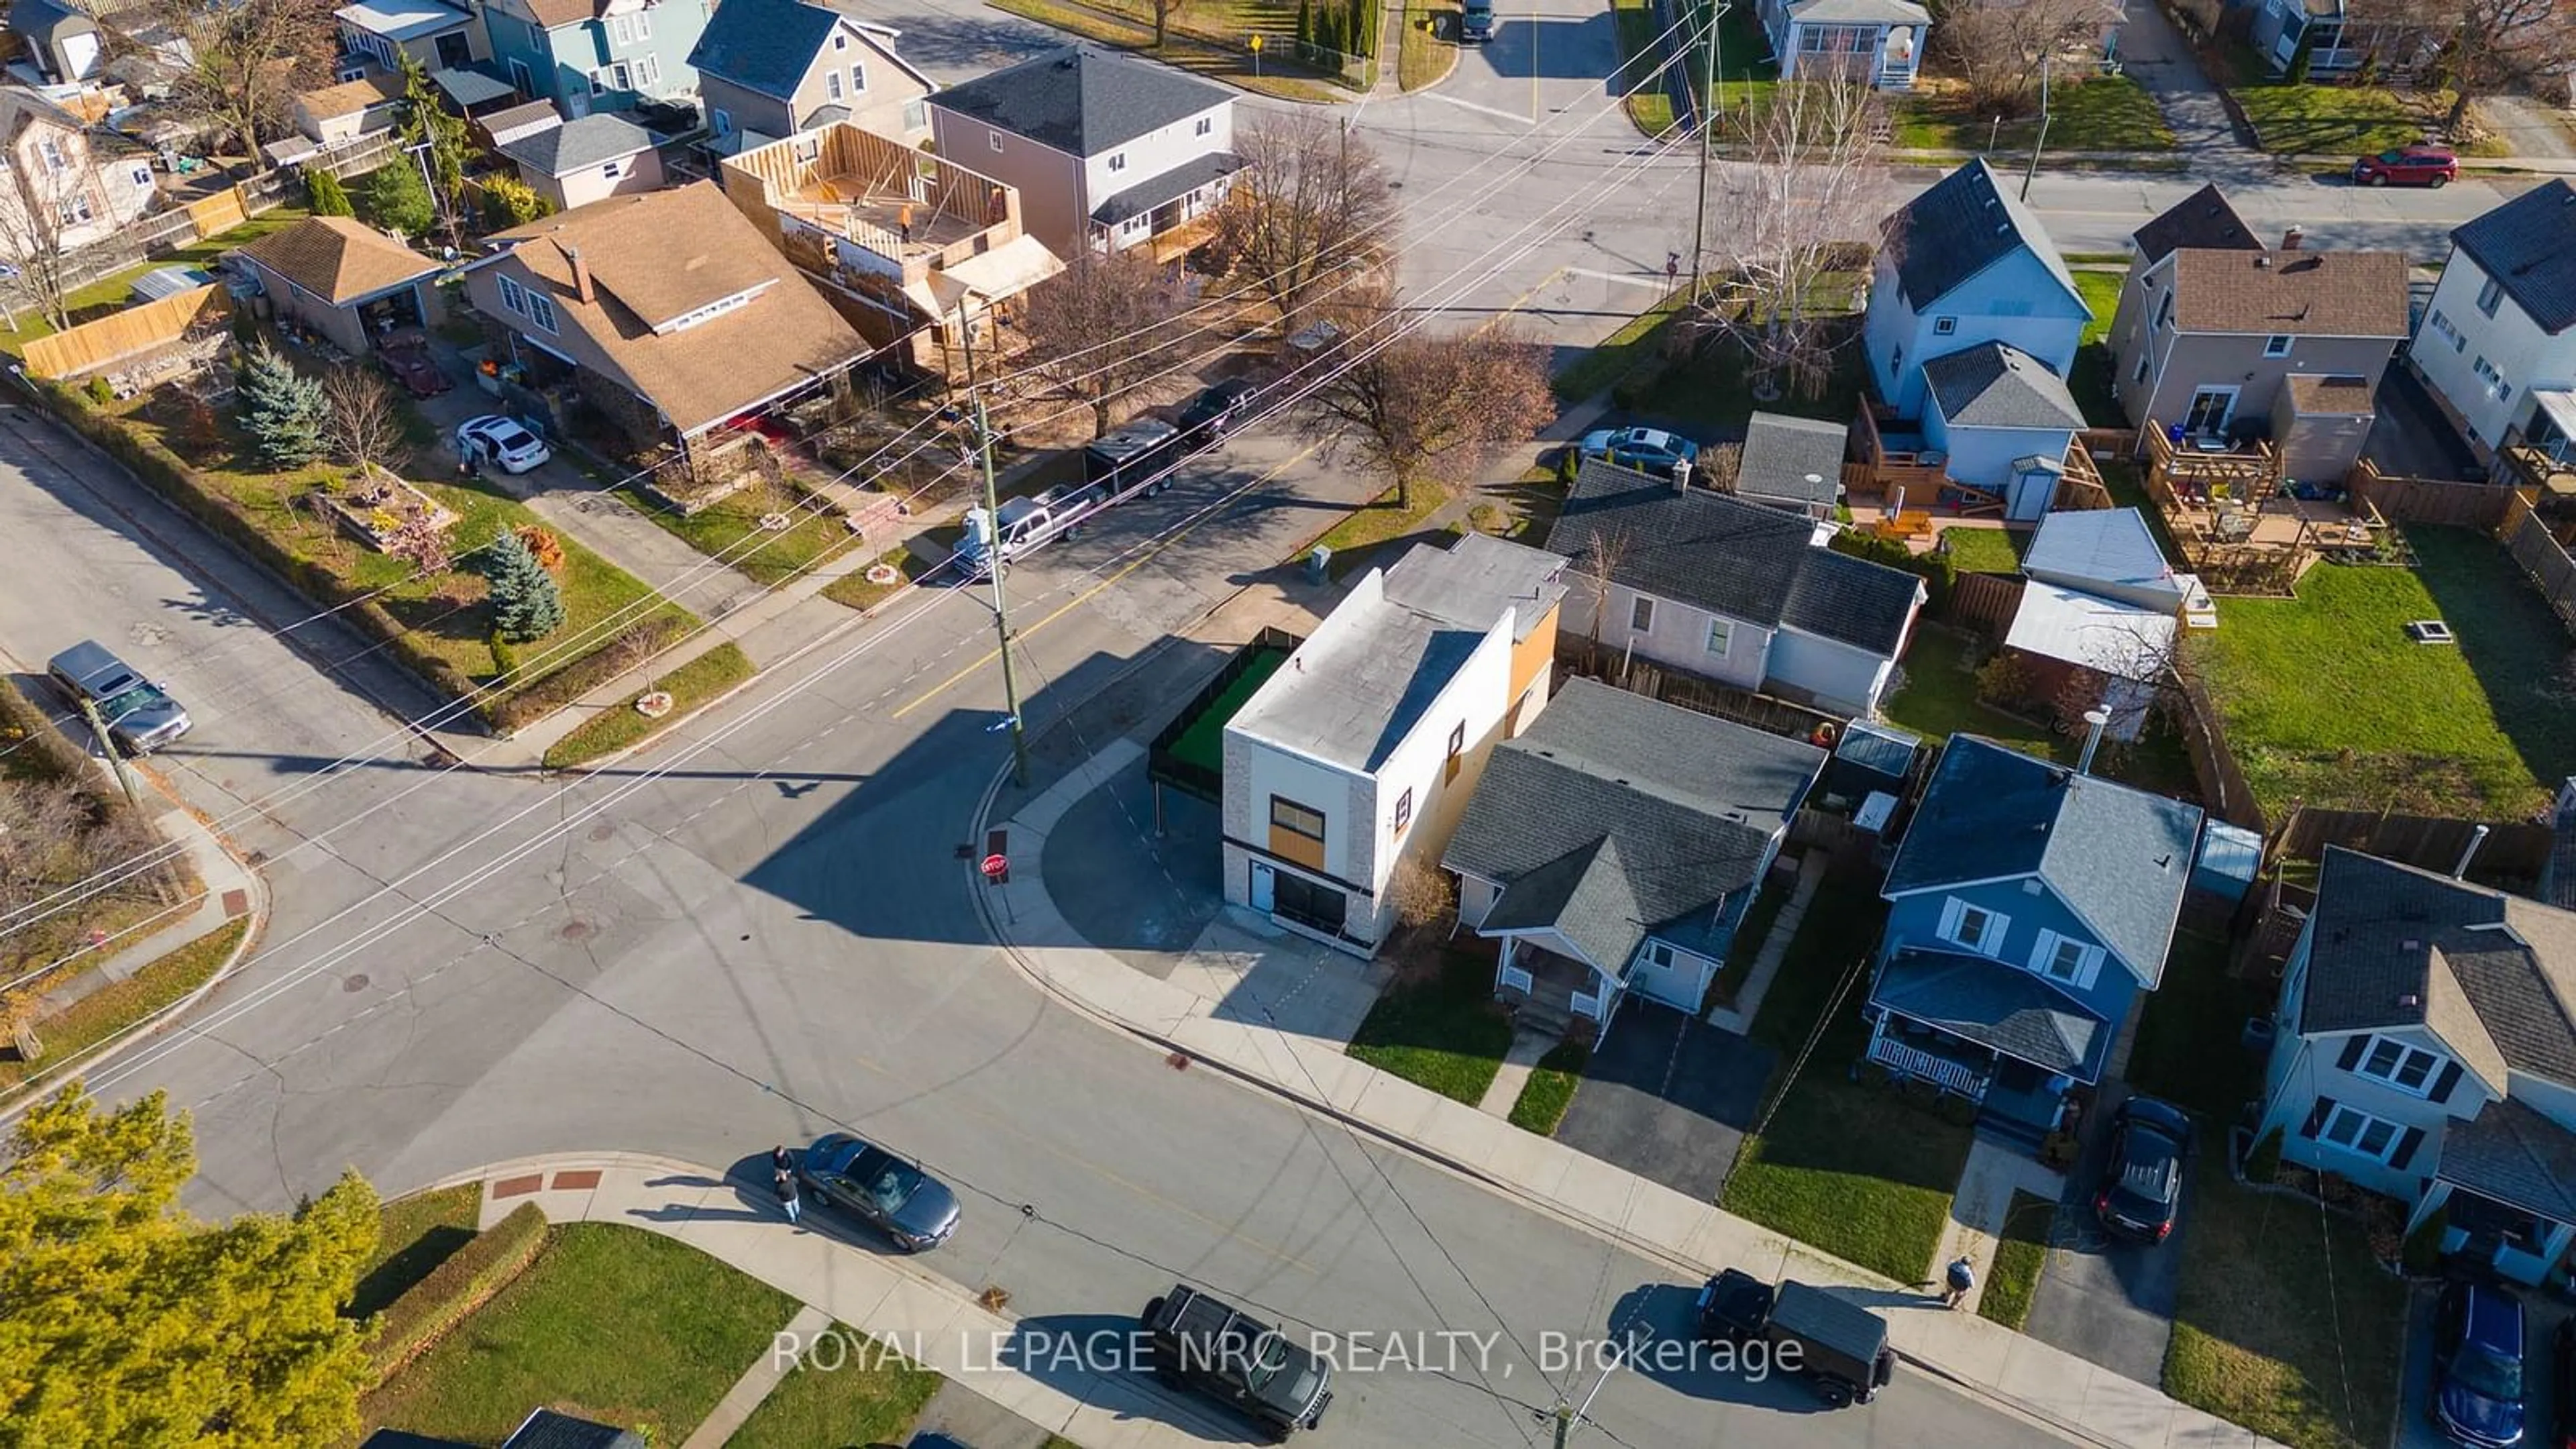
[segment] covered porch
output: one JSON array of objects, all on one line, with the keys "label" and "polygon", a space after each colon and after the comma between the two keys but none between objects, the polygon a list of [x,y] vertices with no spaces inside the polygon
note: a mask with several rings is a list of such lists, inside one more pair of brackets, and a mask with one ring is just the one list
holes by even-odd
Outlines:
[{"label": "covered porch", "polygon": [[1606,1029],[1625,993],[1624,985],[1569,954],[1548,948],[1526,935],[1501,935],[1494,994],[1523,1024],[1547,1034],[1595,1039]]},{"label": "covered porch", "polygon": [[2033,1150],[2068,1119],[2071,1092],[2098,1081],[2112,1026],[2026,970],[1984,958],[1954,952],[1900,948],[1882,965],[1866,1011],[1873,1030],[1863,1057],[1903,1079],[1923,1081],[1980,1105],[1980,1129]]},{"label": "covered porch", "polygon": [[2449,1127],[2434,1177],[2409,1221],[2410,1232],[2438,1213],[2444,1223],[2440,1249],[2445,1257],[2489,1269],[2516,1282],[2544,1283],[2576,1242],[2576,1134],[2523,1102],[2510,1098],[2488,1104],[2472,1120]]}]

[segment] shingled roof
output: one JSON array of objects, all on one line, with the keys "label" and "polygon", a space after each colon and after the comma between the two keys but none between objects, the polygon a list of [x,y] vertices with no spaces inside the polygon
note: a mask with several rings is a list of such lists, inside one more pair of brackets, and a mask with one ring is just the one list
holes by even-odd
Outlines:
[{"label": "shingled roof", "polygon": [[242,247],[241,255],[296,287],[337,307],[352,304],[438,271],[440,264],[351,217],[314,215]]},{"label": "shingled roof", "polygon": [[2081,429],[2085,420],[2065,380],[2039,360],[2003,342],[1988,341],[1931,359],[1922,366],[1927,385],[1946,422],[1955,427],[2037,430]]},{"label": "shingled roof", "polygon": [[2179,332],[2399,338],[2408,335],[2408,259],[2396,252],[2286,250],[2216,251],[2186,249],[2173,259],[2174,325]]},{"label": "shingled roof", "polygon": [[2454,245],[2485,273],[2502,284],[2505,294],[2542,329],[2555,335],[2576,324],[2576,189],[2564,179],[2554,178],[2456,228],[2451,234]]},{"label": "shingled roof", "polygon": [[1885,243],[1895,252],[1898,282],[1905,298],[1918,313],[2017,250],[2027,246],[2072,299],[2083,301],[2057,248],[2029,208],[2000,183],[1986,162],[1979,157],[1958,168],[1887,218]]},{"label": "shingled roof", "polygon": [[1101,154],[1146,134],[1230,102],[1232,91],[1163,65],[1087,45],[1074,44],[934,94],[929,104],[1080,158]]},{"label": "shingled roof", "polygon": [[2209,184],[2136,229],[2131,240],[2150,266],[2180,249],[2225,250],[2262,250],[2261,244],[2215,183]]},{"label": "shingled roof", "polygon": [[1813,545],[1814,525],[1801,515],[1703,489],[1678,490],[1671,480],[1595,459],[1583,462],[1563,513],[1550,536],[1550,547],[1579,564],[1606,549],[1612,560],[1612,579],[1623,586],[1767,628],[1784,626],[1889,655],[1900,646],[1922,583],[1914,574]]}]

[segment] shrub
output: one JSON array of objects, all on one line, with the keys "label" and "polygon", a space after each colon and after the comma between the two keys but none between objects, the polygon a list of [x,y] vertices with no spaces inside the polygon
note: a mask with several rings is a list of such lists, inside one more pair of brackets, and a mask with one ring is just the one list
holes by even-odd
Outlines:
[{"label": "shrub", "polygon": [[555,208],[548,199],[515,177],[498,174],[482,183],[483,208],[487,223],[495,231],[526,224],[550,214]]},{"label": "shrub", "polygon": [[2259,1139],[2248,1155],[2244,1170],[2247,1181],[2266,1184],[2274,1182],[2279,1174],[2283,1148],[2283,1132],[2276,1127]]},{"label": "shrub", "polygon": [[240,373],[240,410],[243,426],[266,461],[281,469],[301,468],[324,454],[325,398],[320,383],[299,373],[290,361],[263,341],[251,352]]},{"label": "shrub", "polygon": [[355,206],[344,185],[336,176],[326,170],[315,170],[306,175],[310,213],[319,216],[355,216]]},{"label": "shrub", "polygon": [[520,660],[512,643],[500,629],[496,627],[488,634],[487,643],[492,656],[495,678],[506,683],[516,676],[520,667]]},{"label": "shrub", "polygon": [[548,573],[560,573],[565,563],[565,556],[559,537],[552,531],[536,525],[522,525],[514,531]]},{"label": "shrub", "polygon": [[94,404],[103,407],[111,406],[115,400],[114,387],[104,375],[92,377],[86,387],[88,395]]},{"label": "shrub", "polygon": [[524,1271],[546,1245],[547,1222],[533,1203],[526,1203],[468,1242],[383,1310],[367,1350],[378,1384],[390,1378]]}]

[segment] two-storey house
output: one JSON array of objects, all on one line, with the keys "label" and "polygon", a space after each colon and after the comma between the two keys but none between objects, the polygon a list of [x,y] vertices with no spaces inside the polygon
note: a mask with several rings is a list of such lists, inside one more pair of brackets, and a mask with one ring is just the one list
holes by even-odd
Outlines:
[{"label": "two-storey house", "polygon": [[901,31],[812,0],[724,0],[690,53],[717,152],[727,155],[839,120],[913,144],[930,133],[925,100],[937,85],[895,50]]},{"label": "two-storey house", "polygon": [[1816,747],[1576,677],[1525,733],[1496,747],[1441,864],[1458,876],[1460,921],[1500,945],[1495,989],[1522,1025],[1552,1033],[1604,1031],[1631,993],[1694,1015],[1700,1010],[1743,917],[1826,759]]},{"label": "two-storey house", "polygon": [[1221,793],[1225,898],[1360,956],[1373,954],[1395,916],[1387,887],[1401,863],[1435,866],[1496,742],[1524,729],[1547,704],[1564,562],[1558,555],[1471,533],[1446,549],[1418,545],[1392,567],[1369,571],[1223,726]]},{"label": "two-storey house", "polygon": [[2439,404],[2483,460],[2517,439],[2559,451],[2576,431],[2576,187],[2555,177],[2452,230],[2452,248],[2409,349],[2409,360]]},{"label": "two-storey house", "polygon": [[95,128],[36,89],[13,86],[0,89],[0,164],[13,174],[0,180],[0,206],[15,214],[12,223],[0,232],[0,253],[33,242],[52,250],[72,250],[103,239],[146,213],[157,196],[149,154],[104,128]]},{"label": "two-storey house", "polygon": [[522,97],[555,101],[568,117],[630,109],[641,100],[662,100],[694,94],[699,84],[688,60],[714,8],[705,0],[484,0],[483,16],[492,58]]},{"label": "two-storey house", "polygon": [[1757,13],[1782,77],[1856,74],[1878,89],[1900,91],[1912,89],[1932,19],[1926,9],[1907,0],[1760,0]]},{"label": "two-storey house", "polygon": [[2059,252],[2037,219],[1981,158],[1959,168],[1889,217],[1883,226],[1884,246],[1875,265],[1864,326],[1864,345],[1877,393],[1900,420],[1921,418],[1929,390],[1922,368],[1934,359],[1987,343],[1998,343],[2034,360],[2061,378],[2068,372],[2090,314]]},{"label": "two-storey house", "polygon": [[870,343],[924,370],[962,366],[968,340],[988,359],[1006,351],[995,331],[1029,289],[1065,270],[1063,262],[1021,227],[1017,191],[957,163],[849,124],[838,122],[723,159],[718,169],[727,195]]},{"label": "two-storey house", "polygon": [[1126,53],[1079,45],[1057,50],[941,92],[930,100],[936,150],[1018,189],[1028,231],[1062,256],[1084,247],[1112,251],[1150,244],[1159,257],[1191,244],[1206,231],[1243,163],[1233,151],[1232,90]]},{"label": "two-storey house", "polygon": [[2338,482],[2356,460],[2375,412],[2371,402],[2381,376],[2408,328],[2407,258],[2397,252],[2309,250],[2293,230],[2278,249],[2244,244],[2175,247],[2151,262],[2138,243],[2111,329],[2115,392],[2134,426],[2179,429],[2185,437],[2218,439],[2244,427],[2260,427],[2273,438],[2290,481]]},{"label": "two-storey house", "polygon": [[2330,845],[2321,864],[2315,907],[2285,965],[2256,1139],[2279,1134],[2282,1157],[2414,1205],[2410,1230],[2439,1215],[2443,1251],[2522,1282],[2541,1282],[2576,1242],[2576,913]]},{"label": "two-storey house", "polygon": [[467,68],[489,58],[489,45],[479,15],[467,6],[436,0],[359,0],[333,11],[341,48],[348,60],[337,73],[338,80],[358,79],[368,64],[389,71],[399,71],[406,57],[426,71]]},{"label": "two-storey house", "polygon": [[1833,551],[1821,542],[1832,530],[1798,514],[1595,459],[1582,464],[1550,543],[1575,563],[1566,627],[1620,657],[1639,657],[1744,689],[1758,690],[1857,715],[1871,713],[1886,689],[1927,593],[1918,575]]},{"label": "two-storey house", "polygon": [[1926,1081],[1980,1103],[1980,1131],[2032,1147],[2063,1122],[2068,1091],[2100,1082],[2123,1025],[2161,978],[2204,819],[2199,808],[2017,752],[1972,735],[1950,739],[1882,887],[1890,909],[1865,1010],[1872,1031],[1865,1057],[1899,1076]]}]

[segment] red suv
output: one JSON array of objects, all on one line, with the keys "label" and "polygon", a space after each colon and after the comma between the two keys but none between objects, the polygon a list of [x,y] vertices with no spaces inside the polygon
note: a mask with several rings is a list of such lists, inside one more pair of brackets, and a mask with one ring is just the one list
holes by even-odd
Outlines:
[{"label": "red suv", "polygon": [[2352,169],[2352,178],[2355,185],[2385,186],[2393,184],[2441,187],[2456,179],[2459,171],[2457,156],[2450,147],[2418,143],[2358,159]]}]

